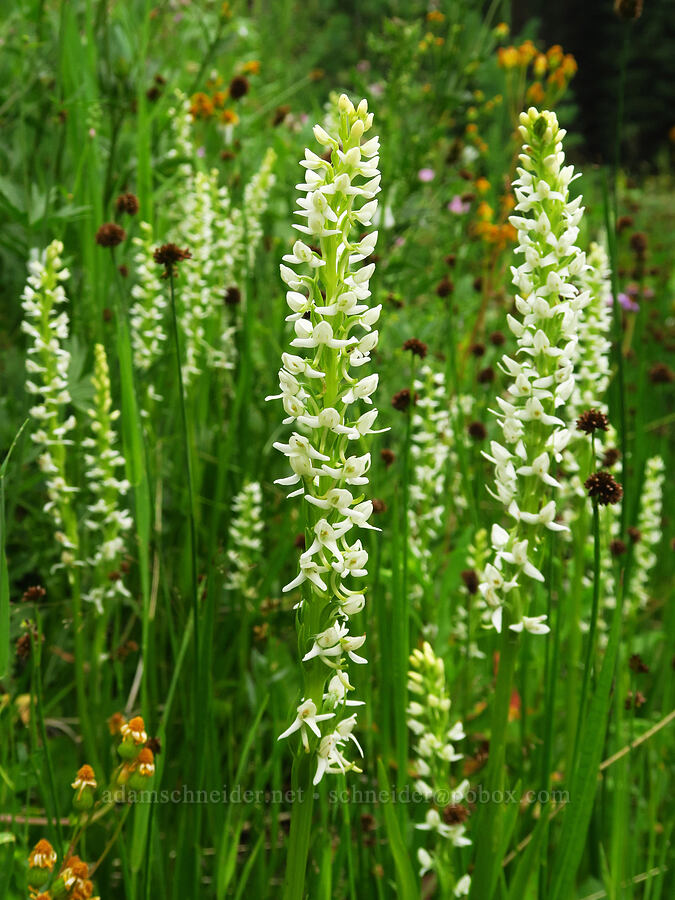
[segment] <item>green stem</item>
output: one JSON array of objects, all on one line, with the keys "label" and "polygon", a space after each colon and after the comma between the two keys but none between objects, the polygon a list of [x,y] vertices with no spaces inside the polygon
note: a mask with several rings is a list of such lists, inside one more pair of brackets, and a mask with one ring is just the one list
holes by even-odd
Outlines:
[{"label": "green stem", "polygon": [[290,834],[283,895],[283,900],[303,900],[305,893],[304,888],[310,840],[314,799],[314,789],[312,783],[312,772],[310,764],[310,755],[304,753],[300,750],[294,761],[292,772],[292,785],[294,798],[291,816]]}]

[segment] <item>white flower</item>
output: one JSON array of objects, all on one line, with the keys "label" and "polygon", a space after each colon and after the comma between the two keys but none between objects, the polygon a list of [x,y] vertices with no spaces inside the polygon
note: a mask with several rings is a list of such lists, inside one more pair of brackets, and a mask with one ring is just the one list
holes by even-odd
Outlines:
[{"label": "white flower", "polygon": [[300,729],[302,742],[306,752],[309,752],[309,747],[308,736],[305,729],[309,728],[319,739],[321,736],[321,732],[317,723],[333,718],[335,713],[327,713],[317,714],[317,709],[312,699],[307,700],[303,700],[297,708],[297,713],[296,718],[290,726],[276,740],[282,740]]}]

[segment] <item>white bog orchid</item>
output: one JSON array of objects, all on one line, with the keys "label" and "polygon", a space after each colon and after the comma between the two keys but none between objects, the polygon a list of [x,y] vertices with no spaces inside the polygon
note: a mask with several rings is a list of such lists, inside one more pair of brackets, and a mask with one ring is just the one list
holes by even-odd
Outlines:
[{"label": "white bog orchid", "polygon": [[[361,752],[353,732],[357,717],[345,711],[361,702],[346,698],[353,689],[347,674],[348,663],[367,663],[357,652],[365,642],[365,635],[351,636],[348,621],[363,610],[367,598],[359,580],[367,576],[368,553],[353,529],[376,530],[370,522],[374,504],[359,491],[368,484],[370,453],[349,453],[350,444],[377,432],[373,398],[378,386],[378,374],[363,371],[378,340],[377,323],[382,307],[368,305],[374,264],[360,265],[375,251],[377,232],[363,233],[376,216],[380,179],[378,168],[379,139],[362,140],[374,120],[365,100],[356,107],[342,94],[331,118],[337,125],[315,126],[314,137],[330,156],[307,149],[301,162],[304,172],[294,227],[303,234],[283,257],[281,271],[293,334],[290,344],[296,351],[282,354],[278,394],[266,398],[281,400],[285,414],[284,422],[296,428],[286,443],[277,440],[273,446],[286,456],[292,473],[276,480],[276,484],[293,488],[288,497],[302,495],[307,501],[306,549],[300,554],[298,574],[282,589],[287,592],[302,588],[302,595],[296,604],[305,683],[311,685],[303,709],[311,712],[304,729],[298,716],[284,737],[301,728],[305,749],[312,747],[310,734],[318,739],[315,784],[326,774],[354,770],[342,751],[353,742]],[[335,716],[332,732],[324,733],[315,725]]]},{"label": "white bog orchid", "polygon": [[516,250],[525,260],[511,270],[517,291],[515,304],[519,317],[508,314],[507,322],[519,345],[516,355],[502,357],[501,367],[510,379],[508,398],[498,397],[496,416],[503,435],[503,444],[493,440],[485,457],[494,464],[495,482],[490,494],[501,502],[513,522],[510,531],[495,523],[491,533],[495,564],[486,565],[480,590],[484,603],[484,625],[501,631],[505,605],[509,610],[509,628],[515,632],[526,630],[533,634],[547,634],[546,616],[527,616],[527,590],[508,592],[528,579],[542,583],[545,579],[538,565],[543,529],[556,532],[569,530],[558,519],[558,508],[550,493],[561,490],[554,473],[571,435],[561,414],[575,389],[573,362],[576,357],[581,316],[591,297],[587,290],[578,290],[577,281],[587,268],[584,254],[575,246],[583,210],[580,199],[569,199],[569,186],[575,177],[571,166],[564,166],[563,135],[554,113],[531,108],[519,119],[523,148],[514,188],[517,203],[510,223],[518,230],[519,245]]}]

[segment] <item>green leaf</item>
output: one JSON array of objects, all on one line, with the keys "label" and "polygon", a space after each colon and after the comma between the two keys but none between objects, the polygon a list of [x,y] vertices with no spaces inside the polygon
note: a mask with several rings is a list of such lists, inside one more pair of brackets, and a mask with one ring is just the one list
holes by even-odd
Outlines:
[{"label": "green leaf", "polygon": [[401,900],[417,900],[419,893],[417,882],[401,832],[391,797],[390,788],[385,768],[382,760],[378,758],[378,778],[380,789],[389,799],[383,805],[388,842],[395,865],[398,895]]},{"label": "green leaf", "polygon": [[13,450],[28,421],[27,419],[21,426],[14,439],[0,468],[0,677],[6,676],[9,670],[10,656],[9,622],[10,618],[9,585],[9,579],[5,548],[6,538],[5,515],[5,480],[8,464]]}]

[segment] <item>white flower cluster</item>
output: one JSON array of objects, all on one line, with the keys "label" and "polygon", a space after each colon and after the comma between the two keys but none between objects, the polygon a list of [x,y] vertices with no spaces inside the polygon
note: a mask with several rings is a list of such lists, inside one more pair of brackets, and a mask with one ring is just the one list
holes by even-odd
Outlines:
[{"label": "white flower cluster", "polygon": [[256,581],[253,575],[262,555],[262,543],[260,535],[264,527],[261,514],[262,500],[261,485],[257,482],[252,482],[245,485],[236,496],[232,505],[232,523],[230,529],[230,548],[227,553],[229,568],[226,585],[229,590],[236,591],[244,600],[251,601],[256,597]]},{"label": "white flower cluster", "polygon": [[[309,238],[311,245],[298,240],[284,260],[281,271],[295,336],[290,345],[308,355],[283,354],[279,375],[280,393],[271,399],[281,399],[286,413],[284,424],[295,423],[297,429],[287,442],[273,445],[287,457],[293,474],[276,482],[286,486],[298,486],[288,496],[305,495],[307,547],[300,557],[300,572],[283,590],[304,587],[298,615],[299,645],[307,650],[302,659],[306,694],[295,721],[283,737],[310,721],[317,721],[316,710],[323,707],[331,720],[331,731],[321,736],[308,724],[318,742],[315,784],[326,773],[356,768],[341,752],[352,736],[356,715],[346,716],[347,692],[352,690],[346,669],[347,661],[367,662],[355,652],[365,643],[365,635],[350,636],[348,621],[365,607],[364,589],[353,582],[367,575],[368,554],[361,541],[350,536],[354,528],[371,528],[372,502],[362,498],[371,462],[370,453],[357,453],[358,441],[372,433],[377,413],[371,402],[379,380],[376,374],[359,377],[379,339],[374,327],[382,307],[368,307],[369,283],[375,265],[360,265],[374,250],[378,232],[353,237],[371,224],[380,188],[377,136],[362,143],[363,134],[371,128],[373,118],[364,99],[356,109],[344,94],[338,102],[339,132],[333,136],[316,124],[313,133],[326,152],[321,156],[308,149],[302,162],[306,172],[296,213],[302,222],[293,226]],[[362,415],[356,407],[361,401],[372,408]],[[325,692],[328,675],[333,676]]]},{"label": "white flower cluster", "polygon": [[76,515],[72,507],[72,498],[77,489],[68,482],[66,472],[66,448],[74,442],[66,436],[76,427],[75,416],[65,414],[71,399],[68,387],[68,372],[71,356],[61,345],[68,337],[69,318],[62,306],[68,301],[62,283],[71,276],[62,263],[63,243],[54,240],[41,255],[34,251],[27,267],[29,273],[22,297],[22,306],[25,316],[21,329],[33,340],[27,351],[26,364],[27,374],[26,389],[38,401],[29,411],[37,426],[31,437],[40,448],[39,465],[46,478],[48,501],[44,508],[51,516],[56,526],[55,537],[62,549],[60,565],[68,568],[78,563],[78,540]]},{"label": "white flower cluster", "polygon": [[[268,150],[258,171],[244,189],[243,209],[234,208],[227,188],[218,184],[218,169],[200,170],[192,133],[193,121],[188,100],[182,92],[176,91],[176,105],[170,111],[173,145],[168,157],[181,159],[169,207],[171,214],[171,240],[190,249],[192,257],[184,272],[177,298],[179,319],[185,347],[184,380],[187,385],[208,368],[231,369],[235,364],[234,328],[229,321],[223,299],[227,289],[236,287],[242,281],[244,265],[253,266],[256,251],[262,238],[262,219],[274,181],[273,166],[277,157],[272,148]],[[166,286],[159,279],[160,271],[153,259],[153,228],[147,223],[141,223],[141,236],[133,241],[139,249],[135,258],[137,282],[132,291],[135,303],[131,311],[131,326],[136,366],[145,373],[163,353],[165,337]],[[148,394],[149,399],[161,399],[150,384]]]},{"label": "white flower cluster", "polygon": [[569,419],[574,419],[586,409],[595,408],[606,412],[604,397],[609,384],[611,371],[610,361],[611,343],[609,336],[612,323],[610,269],[607,254],[602,245],[592,241],[586,259],[587,267],[580,277],[580,287],[589,294],[589,301],[580,318],[580,334],[574,361],[575,389],[570,399]]},{"label": "white flower cluster", "polygon": [[[165,313],[168,303],[166,290],[160,279],[160,268],[153,259],[153,252],[156,245],[152,226],[146,222],[139,222],[140,235],[133,238],[133,243],[138,248],[134,256],[137,281],[132,287],[131,292],[134,302],[130,310],[131,336],[134,354],[134,364],[138,372],[142,374],[149,400],[161,401],[162,397],[157,393],[148,372],[162,355],[167,337],[164,324]],[[147,412],[147,404],[143,404],[143,411]]]},{"label": "white flower cluster", "polygon": [[[470,785],[466,779],[452,789],[449,776],[450,765],[464,757],[456,751],[455,744],[465,738],[462,722],[451,723],[451,701],[448,695],[443,660],[436,656],[430,644],[425,642],[422,649],[415,649],[410,657],[411,668],[408,674],[408,687],[411,697],[407,710],[408,726],[416,737],[414,768],[416,777],[415,790],[432,803],[442,796],[447,806],[441,811],[434,805],[427,810],[424,822],[416,825],[417,830],[433,832],[440,839],[432,851],[421,848],[418,854],[422,874],[431,869],[437,870],[442,879],[450,866],[449,847],[461,847],[471,845],[463,821],[468,815],[468,808],[462,805]],[[447,808],[449,815],[443,815]]]},{"label": "white flower cluster", "polygon": [[588,291],[580,291],[574,283],[586,269],[585,255],[576,245],[583,210],[580,197],[569,201],[569,184],[574,180],[573,167],[564,165],[563,135],[554,113],[531,108],[521,115],[520,131],[524,144],[514,188],[517,214],[509,218],[518,231],[518,253],[524,256],[522,264],[511,269],[516,290],[515,307],[521,318],[507,315],[508,324],[518,341],[517,359],[503,356],[500,367],[512,379],[507,398],[497,397],[497,416],[505,444],[491,441],[491,453],[483,454],[495,465],[495,487],[491,494],[503,504],[514,524],[509,532],[496,523],[491,534],[495,562],[487,564],[480,589],[485,602],[487,623],[501,631],[504,606],[509,609],[509,627],[516,632],[547,633],[546,616],[525,616],[527,591],[517,591],[520,576],[543,582],[544,577],[536,565],[543,529],[566,530],[557,520],[557,507],[550,490],[560,488],[553,472],[571,436],[559,411],[575,390],[573,363],[576,353],[580,315],[589,300]]},{"label": "white flower cluster", "polygon": [[95,570],[90,590],[83,595],[84,599],[94,604],[98,612],[102,614],[104,602],[111,603],[118,598],[129,598],[130,594],[123,581],[119,566],[126,548],[123,534],[131,528],[133,521],[127,510],[119,504],[130,488],[128,480],[117,477],[116,470],[125,468],[125,459],[116,447],[117,437],[113,425],[120,412],[112,409],[109,370],[105,349],[101,344],[96,344],[94,352],[94,406],[89,411],[92,435],[81,442],[85,450],[86,477],[89,490],[95,501],[87,506],[84,526],[92,535],[96,548],[88,562]]},{"label": "white flower cluster", "polygon": [[662,502],[663,484],[665,477],[665,466],[663,460],[659,455],[648,459],[646,464],[637,527],[639,534],[639,539],[635,545],[633,567],[627,601],[632,610],[645,608],[649,600],[648,588],[650,573],[657,561],[657,557],[654,548],[662,538]]},{"label": "white flower cluster", "polygon": [[250,269],[255,263],[256,251],[263,237],[262,218],[267,208],[270,192],[276,181],[276,177],[273,170],[276,159],[276,152],[270,147],[266,152],[259,170],[249,181],[244,190],[244,209],[246,220],[246,247],[248,255],[248,265]]},{"label": "white flower cluster", "polygon": [[443,372],[434,372],[430,365],[423,365],[414,381],[413,388],[418,398],[412,417],[411,455],[413,466],[412,478],[409,490],[408,529],[411,553],[419,560],[424,576],[428,577],[428,563],[433,557],[433,547],[442,530],[445,505],[441,502],[445,494],[446,473],[453,435]]}]

